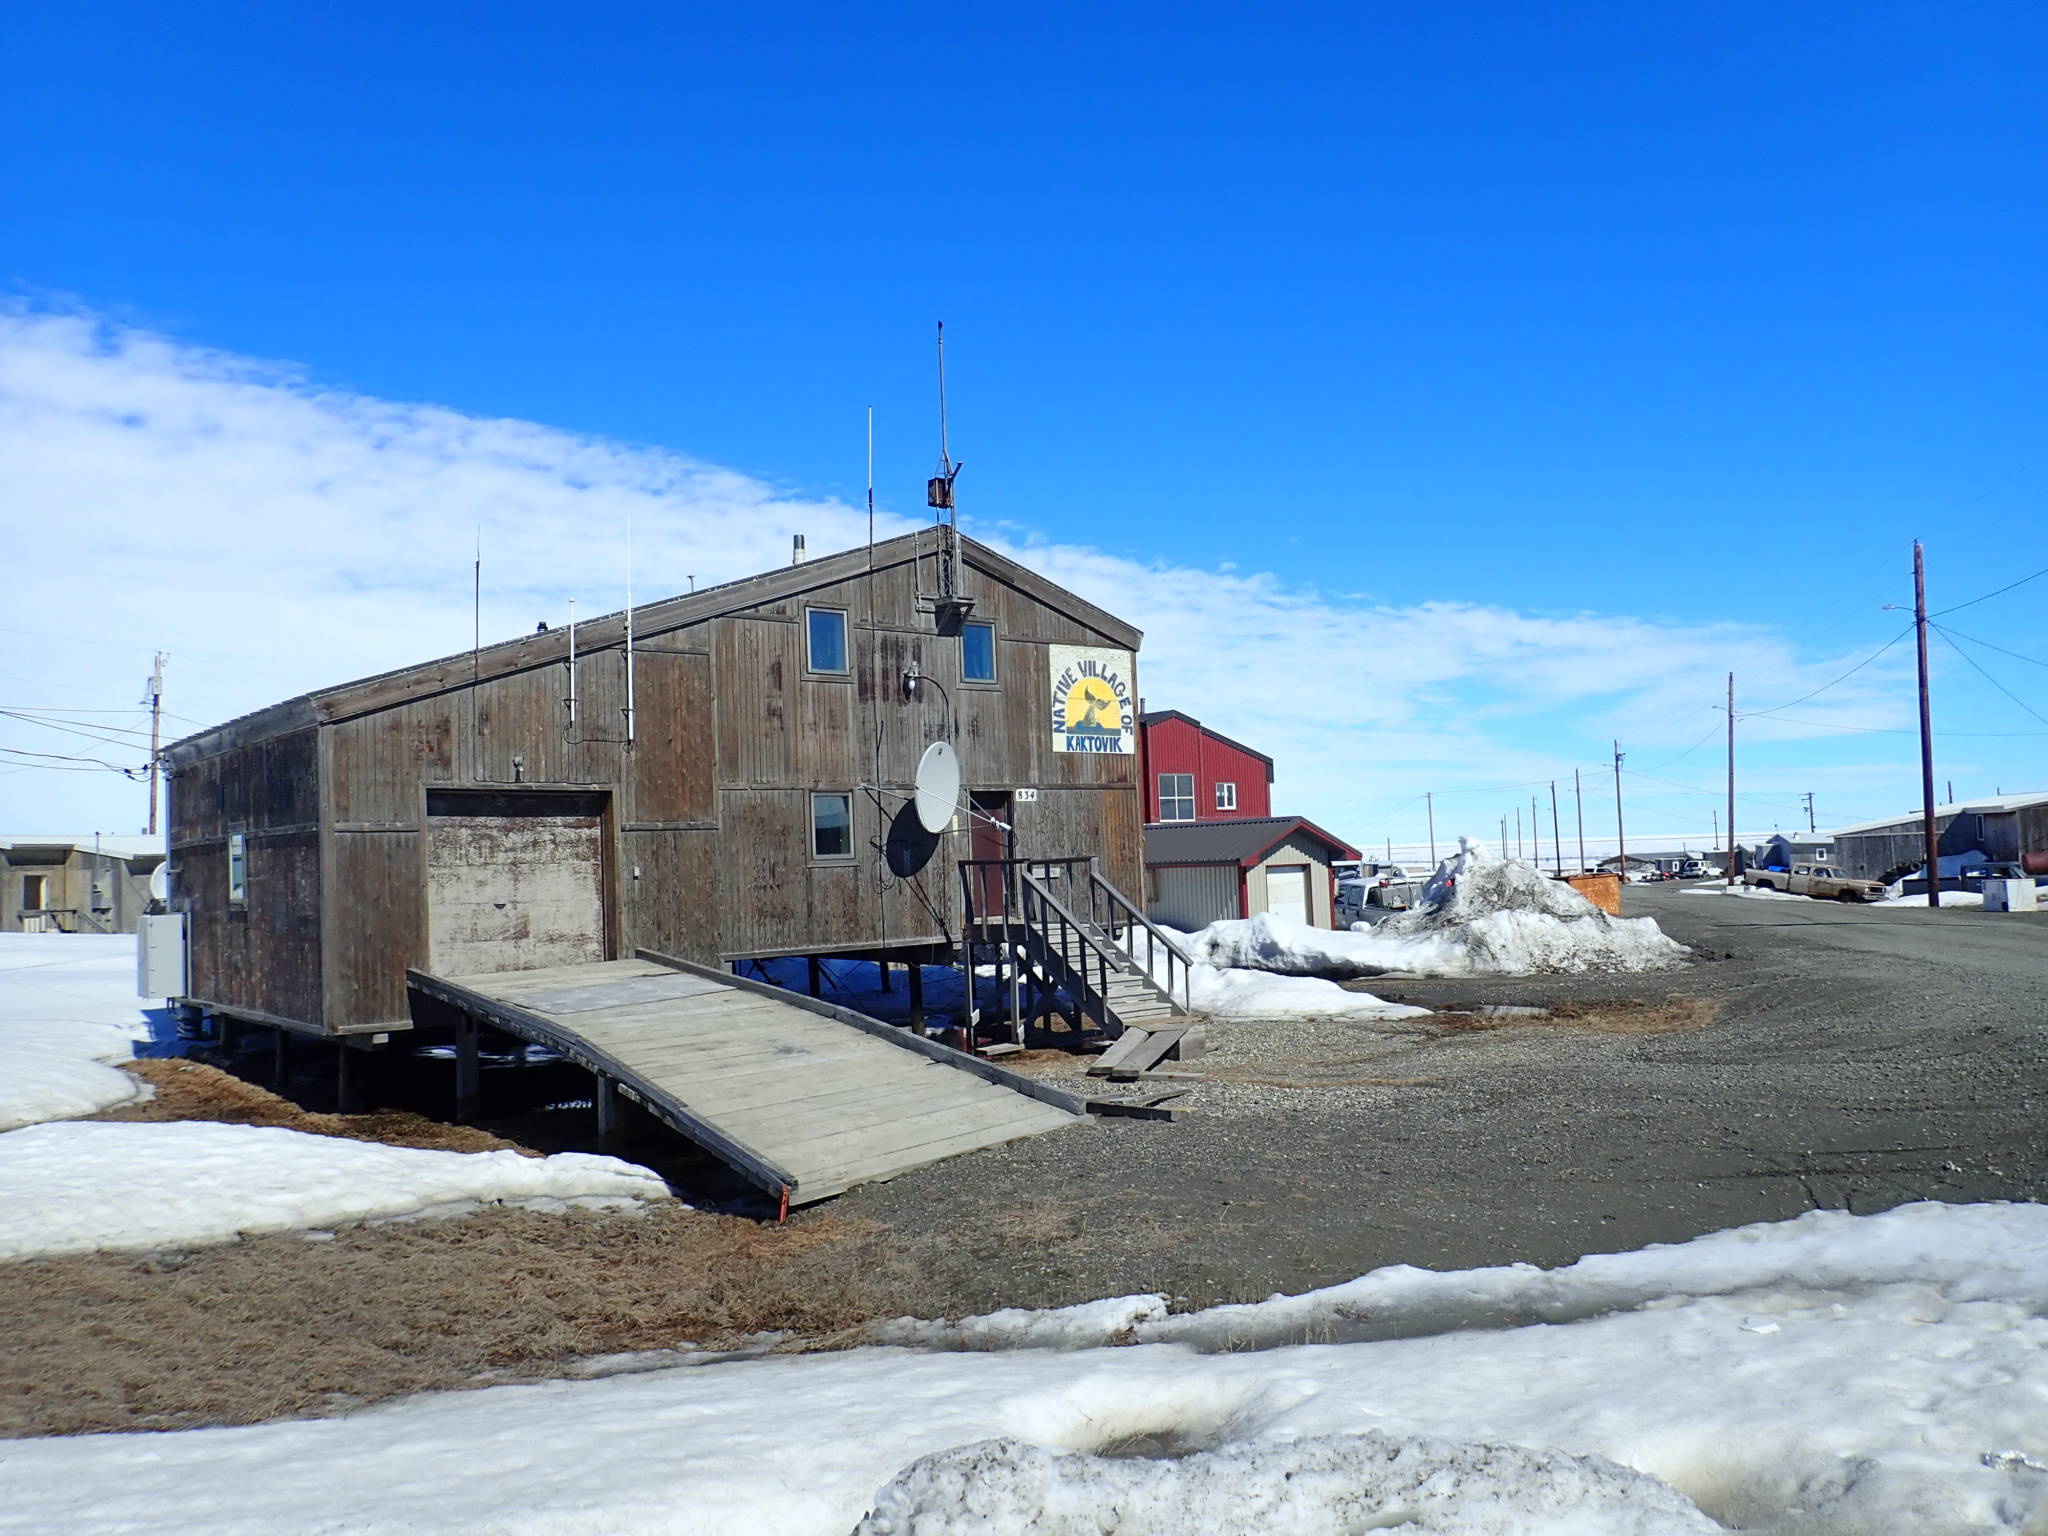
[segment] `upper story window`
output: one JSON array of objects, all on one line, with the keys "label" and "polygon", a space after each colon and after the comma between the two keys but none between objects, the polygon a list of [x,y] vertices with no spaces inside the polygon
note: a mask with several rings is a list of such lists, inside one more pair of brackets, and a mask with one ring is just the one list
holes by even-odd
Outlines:
[{"label": "upper story window", "polygon": [[988,622],[969,622],[963,625],[961,635],[961,676],[964,681],[977,682],[996,682],[996,657],[995,626]]},{"label": "upper story window", "polygon": [[1194,792],[1194,775],[1166,773],[1159,775],[1159,812],[1161,821],[1192,821],[1196,819]]},{"label": "upper story window", "polygon": [[811,798],[812,854],[816,860],[851,859],[853,855],[851,823],[851,795],[843,793],[814,793]]},{"label": "upper story window", "polygon": [[1234,811],[1237,807],[1237,787],[1235,783],[1219,781],[1215,786],[1215,806],[1218,811]]},{"label": "upper story window", "polygon": [[244,908],[247,903],[247,859],[245,834],[236,833],[229,836],[227,861],[228,899],[230,908]]},{"label": "upper story window", "polygon": [[845,674],[850,671],[847,623],[847,613],[834,609],[812,608],[806,610],[807,669],[811,672]]}]

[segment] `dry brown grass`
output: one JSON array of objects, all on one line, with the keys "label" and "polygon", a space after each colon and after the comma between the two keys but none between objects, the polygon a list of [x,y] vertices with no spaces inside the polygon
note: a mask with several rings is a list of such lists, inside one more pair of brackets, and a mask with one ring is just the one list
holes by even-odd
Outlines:
[{"label": "dry brown grass", "polygon": [[272,1092],[213,1067],[190,1060],[148,1059],[124,1064],[125,1070],[149,1083],[156,1090],[150,1099],[110,1109],[90,1118],[102,1120],[159,1122],[199,1120],[285,1128],[320,1135],[422,1149],[471,1152],[505,1149],[538,1155],[515,1143],[476,1128],[443,1123],[408,1111],[384,1110],[361,1114],[335,1115],[308,1111]]},{"label": "dry brown grass", "polygon": [[686,1345],[724,1349],[764,1331],[788,1331],[796,1348],[852,1343],[863,1325],[881,1316],[923,1310],[922,1266],[870,1226],[810,1216],[782,1228],[670,1206],[639,1213],[545,1214],[504,1209],[452,1220],[341,1229],[325,1242],[290,1234],[253,1238],[180,1256],[93,1255],[0,1265],[0,1306],[8,1342],[0,1357],[0,1435],[22,1436],[254,1423],[282,1416],[321,1416],[398,1394],[561,1374],[582,1357]]},{"label": "dry brown grass", "polygon": [[1451,1032],[1483,1032],[1521,1028],[1568,1028],[1620,1035],[1656,1035],[1700,1029],[1713,1024],[1720,1010],[1722,1000],[1675,994],[1662,999],[1618,999],[1595,1002],[1564,1002],[1550,1005],[1546,1016],[1519,1015],[1493,1016],[1452,1012],[1434,1014],[1425,1022]]}]

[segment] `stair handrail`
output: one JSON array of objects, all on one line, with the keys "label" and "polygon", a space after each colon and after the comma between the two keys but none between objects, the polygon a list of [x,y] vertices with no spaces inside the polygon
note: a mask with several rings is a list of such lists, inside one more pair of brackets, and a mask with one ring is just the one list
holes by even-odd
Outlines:
[{"label": "stair handrail", "polygon": [[[1121,972],[1126,957],[1096,932],[1051,891],[1047,882],[1024,866],[1016,870],[1021,898],[1020,905],[1026,929],[1036,929],[1048,946],[1055,949],[1063,966],[1077,979],[1084,995],[1075,998],[1083,1013],[1092,1013],[1106,1024],[1112,1019],[1109,1004],[1109,979],[1112,972]],[[1060,931],[1056,937],[1050,930],[1047,912],[1059,921]],[[1034,900],[1042,910],[1034,915],[1031,907]]]},{"label": "stair handrail", "polygon": [[[1165,991],[1185,1012],[1192,1013],[1191,996],[1191,977],[1194,960],[1178,943],[1111,882],[1105,878],[1091,860],[1089,871],[1091,891],[1106,896],[1112,906],[1126,915],[1147,934],[1147,952],[1142,962],[1130,949],[1125,952],[1133,962],[1140,964],[1148,976],[1153,976],[1154,946],[1163,946],[1167,953]],[[1178,986],[1176,990],[1176,966],[1178,966]]]}]

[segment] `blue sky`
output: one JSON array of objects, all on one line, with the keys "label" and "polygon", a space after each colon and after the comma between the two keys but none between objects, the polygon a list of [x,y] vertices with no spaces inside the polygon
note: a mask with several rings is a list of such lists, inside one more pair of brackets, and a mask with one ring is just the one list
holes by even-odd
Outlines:
[{"label": "blue sky", "polygon": [[[28,313],[77,313],[188,349],[170,375],[215,378],[277,359],[301,375],[258,370],[277,398],[409,402],[670,453],[734,472],[778,507],[859,501],[864,407],[877,408],[883,505],[912,517],[933,456],[930,324],[948,321],[963,510],[977,530],[1177,571],[1269,579],[1257,631],[1289,614],[1327,631],[1265,699],[1194,641],[1162,652],[1146,685],[1280,754],[1283,799],[1362,837],[1422,835],[1412,797],[1435,784],[1483,831],[1516,799],[1476,790],[1597,762],[1614,734],[1649,768],[1714,726],[1715,636],[1776,704],[1838,674],[1895,633],[1912,537],[1927,538],[1937,607],[2045,566],[2048,159],[2039,153],[2048,13],[2026,5],[1147,7],[430,7],[38,6],[17,26],[0,184],[0,277]],[[1760,819],[1789,824],[1798,790],[1819,791],[1825,820],[1880,814],[1915,797],[1910,736],[1774,726],[1744,756]],[[1944,750],[1959,795],[2047,785],[2040,722],[1949,655],[1937,675]],[[1903,645],[1800,717],[1910,727]],[[2013,650],[2048,657],[2047,579],[1954,621]],[[99,779],[8,773],[0,789],[30,819],[98,817]],[[247,706],[184,635],[128,624],[104,645],[167,645],[196,706]],[[1431,603],[1513,615],[1515,643],[1463,639],[1455,667],[1433,649]],[[246,557],[228,469],[188,526],[221,563]],[[41,332],[13,379],[19,424],[68,371]],[[467,624],[466,584],[419,582],[435,613],[401,661]],[[1706,830],[1708,799],[1641,783],[1651,824]],[[2044,668],[1979,650],[1977,660],[2047,716]],[[93,678],[35,671],[37,707],[80,707]],[[39,493],[65,503],[114,493],[47,464]],[[104,558],[86,529],[30,548],[53,562]],[[675,559],[716,566],[752,536],[693,555],[679,515]],[[1694,789],[1718,771],[1704,746],[1671,769]],[[1666,642],[1685,655],[1653,680],[1629,669]]]}]

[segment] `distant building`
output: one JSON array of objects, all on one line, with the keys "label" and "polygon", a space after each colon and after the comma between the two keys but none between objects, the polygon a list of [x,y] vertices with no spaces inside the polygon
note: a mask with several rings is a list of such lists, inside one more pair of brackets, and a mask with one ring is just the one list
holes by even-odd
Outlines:
[{"label": "distant building", "polygon": [[1207,727],[1198,720],[1178,710],[1158,710],[1140,714],[1141,755],[1145,770],[1146,823],[1177,823],[1266,818],[1271,816],[1272,758]]},{"label": "distant building", "polygon": [[150,878],[166,857],[157,840],[131,837],[86,837],[0,836],[0,862],[6,873],[0,884],[0,932],[133,933],[151,900]]},{"label": "distant building", "polygon": [[[1673,850],[1632,851],[1627,854],[1627,867],[1630,872],[1658,872],[1676,874],[1689,862],[1704,863],[1718,862],[1714,855],[1694,849]],[[1613,871],[1619,867],[1619,856],[1610,856],[1598,862],[1598,869]]]},{"label": "distant building", "polygon": [[[2048,873],[2048,793],[2038,791],[1985,798],[1936,807],[1937,854],[1945,863],[1950,856],[1980,851],[1986,862],[2026,863],[2034,873]],[[1915,812],[1840,828],[1834,832],[1835,864],[1851,877],[1895,882],[1926,863],[1923,815]]]},{"label": "distant building", "polygon": [[1754,867],[1782,871],[1791,869],[1794,864],[1821,864],[1834,866],[1838,852],[1837,841],[1832,834],[1790,834],[1776,833],[1745,854],[1745,860]]},{"label": "distant building", "polygon": [[1145,848],[1148,913],[1154,921],[1185,930],[1199,929],[1212,922],[1270,913],[1319,927],[1335,927],[1335,862],[1358,859],[1361,853],[1301,817],[1266,817],[1147,825]]}]

